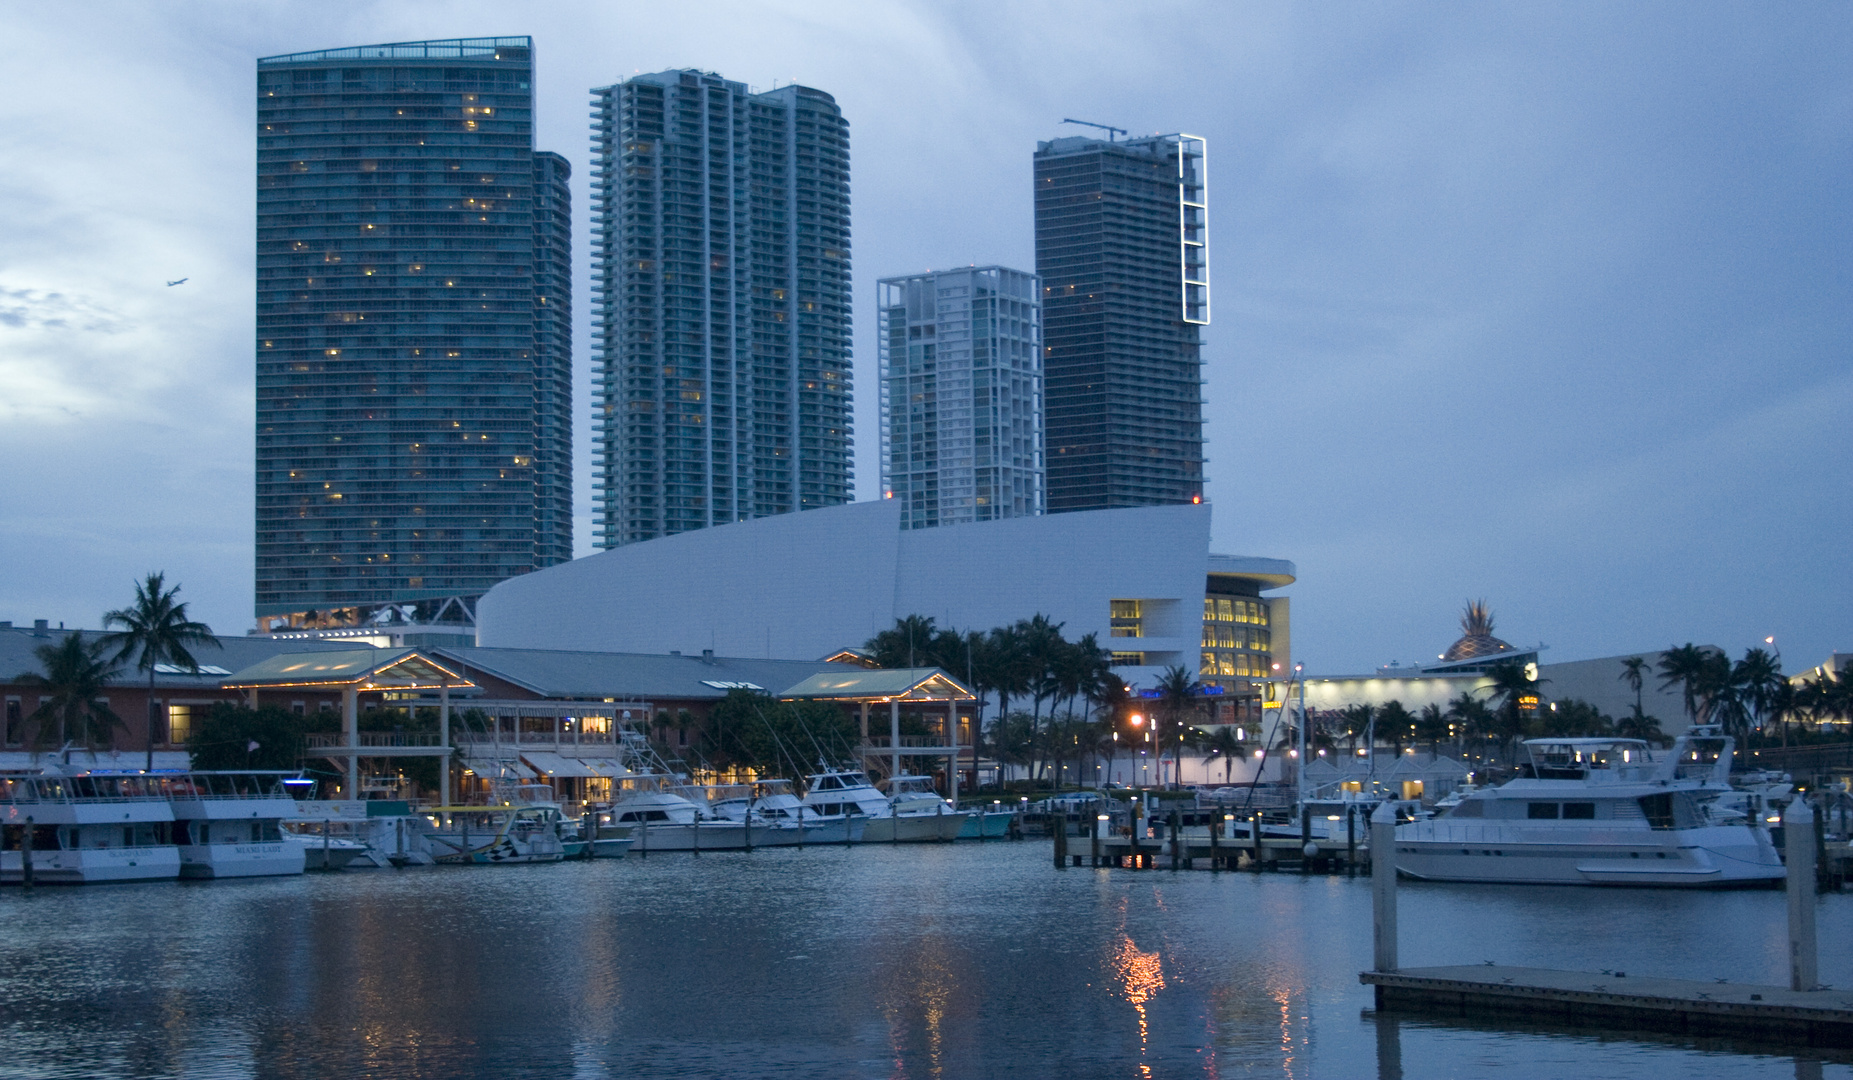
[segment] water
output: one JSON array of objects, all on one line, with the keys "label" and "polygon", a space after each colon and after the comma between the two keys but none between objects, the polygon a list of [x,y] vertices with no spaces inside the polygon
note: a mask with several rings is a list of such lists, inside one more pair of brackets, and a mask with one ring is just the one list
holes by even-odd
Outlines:
[{"label": "water", "polygon": [[[0,891],[0,1077],[886,1077],[901,1078],[1034,1077],[1853,1077],[1844,1054],[1825,1064],[1718,1043],[1375,1020],[1356,976],[1371,960],[1369,879],[1050,868],[1047,842],[785,850],[534,866],[359,872],[254,881]],[[1782,984],[1787,932],[1782,894],[1404,885],[1401,890],[1403,964],[1504,963]],[[1822,978],[1853,983],[1853,895],[1821,899]]]}]

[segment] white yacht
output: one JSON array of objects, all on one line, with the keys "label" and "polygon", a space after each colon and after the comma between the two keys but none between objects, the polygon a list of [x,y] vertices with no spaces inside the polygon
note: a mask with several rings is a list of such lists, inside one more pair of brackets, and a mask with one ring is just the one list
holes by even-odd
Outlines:
[{"label": "white yacht", "polygon": [[265,772],[203,771],[176,775],[167,780],[182,878],[220,878],[303,874],[305,867],[305,847],[296,836],[282,832],[281,822],[296,816],[297,804],[282,781],[295,773]]},{"label": "white yacht", "polygon": [[786,846],[853,843],[861,839],[869,819],[858,813],[821,814],[818,810],[804,805],[793,792],[790,780],[765,778],[750,785],[736,785],[709,804],[710,813],[724,819],[751,823],[754,846]]},{"label": "white yacht", "polygon": [[181,855],[172,838],[174,815],[162,778],[137,774],[84,774],[69,776],[50,772],[0,774],[0,883],[22,883],[28,822],[34,882],[70,884],[176,879],[181,871]]},{"label": "white yacht", "polygon": [[306,867],[311,870],[335,870],[349,866],[386,868],[434,864],[435,856],[423,837],[431,826],[425,818],[414,814],[410,804],[403,800],[371,799],[363,800],[298,800],[293,815],[281,822],[284,833],[292,835],[305,846]]},{"label": "white yacht", "polygon": [[948,841],[956,839],[969,817],[932,791],[930,778],[914,776],[896,776],[888,785],[892,794],[885,794],[870,784],[864,774],[855,770],[827,770],[809,777],[809,788],[802,801],[805,806],[825,815],[860,814],[869,819],[861,838],[862,842],[907,842]]},{"label": "white yacht", "polygon": [[623,791],[609,807],[599,812],[599,838],[604,838],[607,828],[619,829],[628,828],[632,844],[630,850],[645,855],[652,852],[742,850],[750,845],[746,822],[711,817],[696,802],[663,786],[637,785]]},{"label": "white yacht", "polygon": [[1713,728],[1698,727],[1677,739],[1671,753],[1656,759],[1645,741],[1616,738],[1533,739],[1524,744],[1529,758],[1519,777],[1499,787],[1472,791],[1443,816],[1401,825],[1396,828],[1396,866],[1406,876],[1434,880],[1472,882],[1723,887],[1770,883],[1782,879],[1786,871],[1764,823],[1740,814],[1714,811],[1713,803],[1728,786],[1733,741]]}]

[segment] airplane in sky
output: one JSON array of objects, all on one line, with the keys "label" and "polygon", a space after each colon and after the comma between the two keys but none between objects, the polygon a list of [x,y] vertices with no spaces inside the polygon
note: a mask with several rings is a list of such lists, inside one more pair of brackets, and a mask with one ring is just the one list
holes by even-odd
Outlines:
[{"label": "airplane in sky", "polygon": [[190,279],[188,278],[183,278],[178,280],[168,281],[165,283],[169,287],[177,286],[186,282]]}]

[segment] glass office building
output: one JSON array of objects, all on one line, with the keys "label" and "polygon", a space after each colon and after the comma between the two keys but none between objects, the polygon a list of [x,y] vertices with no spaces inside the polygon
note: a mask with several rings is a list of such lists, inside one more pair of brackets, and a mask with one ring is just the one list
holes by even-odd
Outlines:
[{"label": "glass office building", "polygon": [[363,46],[263,58],[257,72],[257,266],[256,611],[267,628],[339,626],[376,618],[386,605],[435,605],[479,595],[499,581],[572,558],[569,165],[559,155],[534,151],[533,52],[529,37],[508,37]]},{"label": "glass office building", "polygon": [[1034,158],[1036,259],[1043,290],[1047,502],[1049,513],[1200,501],[1203,481],[1202,397],[1199,328],[1210,321],[1206,236],[1205,141],[1183,134],[1119,141],[1074,137],[1039,143]]},{"label": "glass office building", "polygon": [[794,84],[761,94],[712,73],[678,70],[639,76],[592,92],[596,499],[596,544],[608,548],[729,522],[847,503],[853,496],[850,336],[851,329],[848,126],[830,94]]},{"label": "glass office building", "polygon": [[883,279],[878,284],[882,495],[900,502],[902,528],[920,528],[1043,513],[1042,424],[1042,377],[1039,291],[1034,274],[990,265]]}]

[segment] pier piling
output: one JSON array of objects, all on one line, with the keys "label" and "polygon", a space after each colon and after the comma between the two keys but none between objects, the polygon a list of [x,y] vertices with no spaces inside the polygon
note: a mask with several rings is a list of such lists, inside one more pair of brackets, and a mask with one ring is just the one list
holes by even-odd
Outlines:
[{"label": "pier piling", "polygon": [[1374,969],[1382,973],[1397,969],[1397,928],[1395,842],[1395,816],[1389,800],[1384,800],[1371,816],[1370,847],[1372,866]]},{"label": "pier piling", "polygon": [[1786,807],[1782,816],[1786,842],[1790,984],[1791,990],[1802,991],[1815,990],[1819,984],[1815,912],[1816,881],[1814,845],[1808,841],[1813,832],[1814,816],[1805,796],[1797,795]]},{"label": "pier piling", "polygon": [[34,818],[29,815],[25,819],[24,828],[21,835],[22,872],[22,889],[29,890],[34,886]]}]

